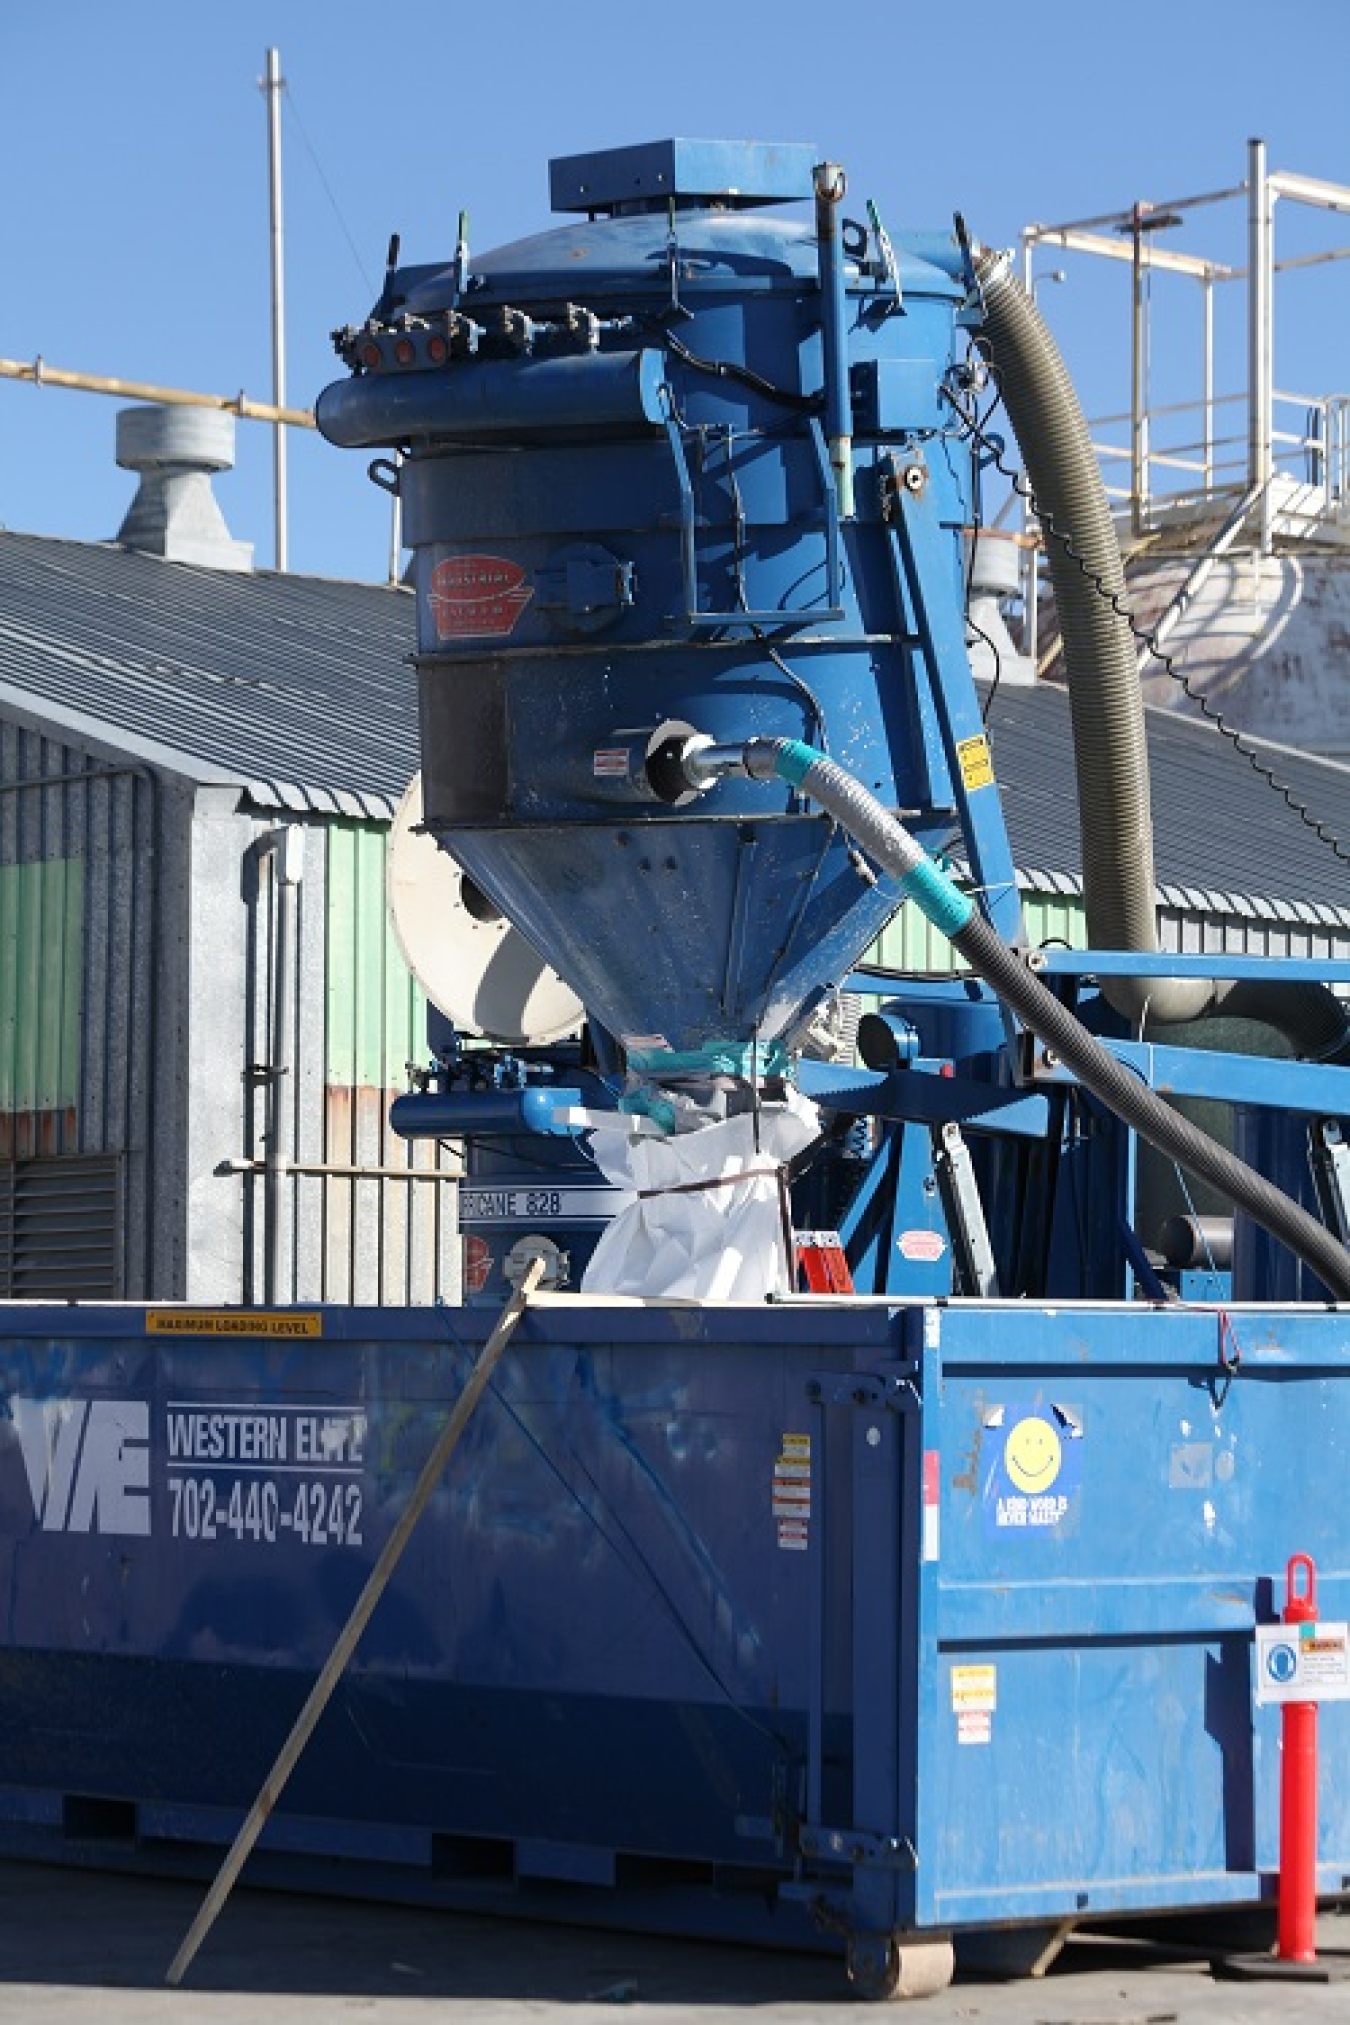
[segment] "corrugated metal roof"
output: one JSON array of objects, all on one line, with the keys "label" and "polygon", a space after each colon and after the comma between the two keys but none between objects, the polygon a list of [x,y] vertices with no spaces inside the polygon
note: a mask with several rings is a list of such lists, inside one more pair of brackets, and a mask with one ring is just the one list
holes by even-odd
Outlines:
[{"label": "corrugated metal roof", "polygon": [[0,699],[76,736],[92,737],[193,780],[238,786],[263,807],[388,818],[417,764],[417,684],[406,659],[414,644],[413,599],[400,589],[264,571],[245,574],[185,566],[117,547],[0,532]]},{"label": "corrugated metal roof", "polygon": [[[413,601],[403,589],[263,571],[243,575],[175,564],[117,547],[0,532],[0,700],[76,735],[94,739],[198,781],[238,786],[261,806],[387,819],[418,762]],[[1169,712],[1148,711],[1159,898],[1199,910],[1350,927],[1350,878],[1345,867],[1213,728]],[[989,727],[1017,865],[1027,885],[1049,893],[1081,891],[1081,867],[1068,698],[1058,686],[1000,688],[991,701]],[[1276,746],[1261,748],[1277,773],[1338,838],[1350,841],[1350,768]]]},{"label": "corrugated metal roof", "polygon": [[[1213,727],[1169,712],[1149,710],[1146,715],[1152,787],[1156,877],[1163,902],[1204,911],[1350,926],[1350,871]],[[1043,684],[1002,688],[994,694],[988,725],[1016,865],[1034,885],[1060,891],[1066,874],[1081,891],[1081,860],[1068,698],[1064,689]],[[1350,848],[1350,768],[1287,748],[1261,743],[1261,758],[1346,848]]]}]

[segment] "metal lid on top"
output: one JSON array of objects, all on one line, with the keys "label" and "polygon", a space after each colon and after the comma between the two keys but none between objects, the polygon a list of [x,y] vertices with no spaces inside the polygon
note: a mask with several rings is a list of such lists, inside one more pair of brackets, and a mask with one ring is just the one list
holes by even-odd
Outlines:
[{"label": "metal lid on top", "polygon": [[556,212],[609,213],[664,208],[670,200],[741,207],[812,199],[817,150],[811,144],[743,141],[712,141],[675,138],[553,159],[550,163],[551,208]]}]

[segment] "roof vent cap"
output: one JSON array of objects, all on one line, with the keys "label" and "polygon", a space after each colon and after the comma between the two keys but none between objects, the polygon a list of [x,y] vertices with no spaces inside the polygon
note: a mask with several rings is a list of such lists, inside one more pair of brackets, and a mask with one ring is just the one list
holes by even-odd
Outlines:
[{"label": "roof vent cap", "polygon": [[118,411],[115,459],[120,467],[140,473],[140,487],[115,539],[123,546],[174,561],[223,570],[248,571],[253,567],[253,544],[232,540],[212,488],[212,474],[234,468],[235,417],[225,411],[186,406],[140,406]]}]

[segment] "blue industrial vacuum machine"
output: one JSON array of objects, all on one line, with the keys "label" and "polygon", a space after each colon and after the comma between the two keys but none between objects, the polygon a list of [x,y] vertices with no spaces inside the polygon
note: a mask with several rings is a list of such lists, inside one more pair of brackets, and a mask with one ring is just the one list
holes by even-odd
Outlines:
[{"label": "blue industrial vacuum machine", "polygon": [[[1347,1020],[1334,967],[1164,955],[1157,946],[1145,738],[1118,547],[1077,402],[1044,325],[1002,258],[954,231],[895,235],[808,146],[673,141],[554,162],[555,229],[490,253],[390,270],[369,318],[336,334],[349,374],[320,397],[319,428],[399,491],[415,569],[424,823],[473,917],[509,921],[586,1008],[578,1039],[438,1033],[433,1064],[396,1108],[399,1130],[465,1139],[475,1302],[433,1310],[0,1309],[0,1521],[9,1608],[0,1670],[0,1847],[199,1871],[230,1841],[390,1532],[526,1256],[550,1265],[252,1859],[256,1877],[842,1951],[858,1988],[878,1996],[939,1984],[962,1947],[1030,1967],[1079,1922],[1263,1905],[1277,1873],[1278,1711],[1255,1700],[1257,1628],[1277,1618],[1289,1557],[1313,1556],[1328,1652],[1350,1616],[1350,1537],[1336,1488],[1350,1460]],[[966,597],[987,469],[1012,428],[1045,536],[1072,701],[1090,951],[1027,947],[996,772],[966,649]],[[1319,1887],[1350,1891],[1350,1727],[1331,1702],[1323,1714]],[[953,947],[950,975],[878,976],[863,956],[900,904],[922,911]],[[1191,1097],[1228,1106],[1217,1138],[1188,1115]]]}]

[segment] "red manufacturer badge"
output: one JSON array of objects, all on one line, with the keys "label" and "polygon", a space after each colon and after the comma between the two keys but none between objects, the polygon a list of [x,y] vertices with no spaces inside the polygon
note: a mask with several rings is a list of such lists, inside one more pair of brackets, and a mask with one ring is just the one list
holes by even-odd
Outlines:
[{"label": "red manufacturer badge", "polygon": [[491,1273],[493,1258],[488,1243],[479,1235],[467,1235],[464,1240],[463,1265],[463,1277],[466,1291],[477,1293],[483,1290]]},{"label": "red manufacturer badge", "polygon": [[509,636],[533,595],[533,587],[524,583],[525,570],[513,561],[489,555],[460,555],[443,558],[432,570],[428,587],[428,603],[436,633],[440,641]]},{"label": "red manufacturer badge", "polygon": [[912,1229],[903,1232],[897,1241],[897,1247],[905,1258],[914,1261],[936,1261],[942,1258],[947,1249],[946,1240],[939,1232],[921,1229]]}]

